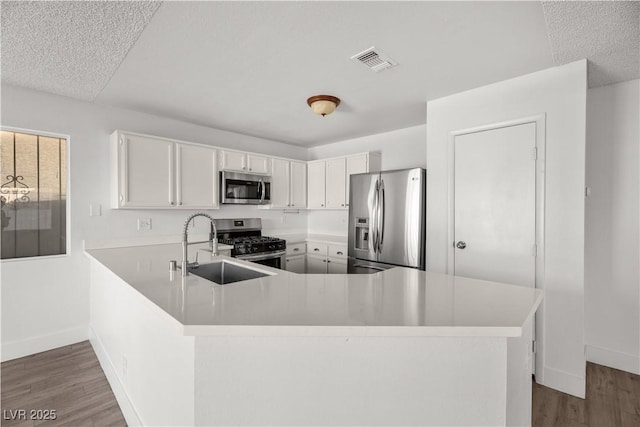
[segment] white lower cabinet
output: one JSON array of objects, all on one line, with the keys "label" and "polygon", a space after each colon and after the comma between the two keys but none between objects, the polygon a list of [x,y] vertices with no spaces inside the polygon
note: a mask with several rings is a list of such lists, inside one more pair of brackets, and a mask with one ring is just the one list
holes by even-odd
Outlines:
[{"label": "white lower cabinet", "polygon": [[347,274],[347,261],[345,260],[333,258],[327,258],[327,274]]},{"label": "white lower cabinet", "polygon": [[306,259],[305,255],[306,249],[306,244],[303,242],[299,243],[287,244],[286,253],[286,264],[285,269],[291,272],[303,274],[306,272]]},{"label": "white lower cabinet", "polygon": [[321,257],[308,254],[306,258],[306,274],[327,274],[327,258],[323,256]]},{"label": "white lower cabinet", "polygon": [[302,274],[306,273],[306,264],[305,255],[298,255],[294,256],[286,256],[286,271]]},{"label": "white lower cabinet", "polygon": [[329,244],[311,241],[307,243],[307,274],[347,274],[347,249],[345,245],[337,244]]}]

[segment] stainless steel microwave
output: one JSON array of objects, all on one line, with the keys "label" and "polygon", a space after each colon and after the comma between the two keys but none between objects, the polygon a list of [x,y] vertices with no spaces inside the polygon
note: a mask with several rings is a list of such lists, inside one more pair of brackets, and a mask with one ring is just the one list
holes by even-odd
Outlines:
[{"label": "stainless steel microwave", "polygon": [[257,175],[223,171],[220,174],[220,202],[223,204],[270,204],[270,177],[265,175]]}]

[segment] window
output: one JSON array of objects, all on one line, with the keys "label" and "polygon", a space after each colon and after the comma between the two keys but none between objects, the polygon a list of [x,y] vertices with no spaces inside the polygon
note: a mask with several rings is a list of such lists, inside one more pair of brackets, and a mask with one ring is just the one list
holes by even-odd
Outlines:
[{"label": "window", "polygon": [[67,205],[66,201],[67,179],[67,142],[65,138],[2,130],[0,144],[0,179],[1,233],[0,258],[5,259],[66,254],[67,250]]}]

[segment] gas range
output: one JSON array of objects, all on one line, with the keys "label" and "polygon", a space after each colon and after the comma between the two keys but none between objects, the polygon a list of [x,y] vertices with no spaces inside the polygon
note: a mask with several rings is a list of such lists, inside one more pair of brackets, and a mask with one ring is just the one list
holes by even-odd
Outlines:
[{"label": "gas range", "polygon": [[232,256],[237,255],[252,254],[269,252],[286,250],[286,241],[278,238],[265,236],[249,236],[245,237],[218,238],[219,243],[230,245],[234,247],[232,251]]},{"label": "gas range", "polygon": [[277,268],[284,269],[285,267],[286,241],[277,237],[262,236],[261,218],[242,218],[240,219],[216,219],[216,224],[219,243],[233,246],[231,256],[243,260],[255,262]]}]

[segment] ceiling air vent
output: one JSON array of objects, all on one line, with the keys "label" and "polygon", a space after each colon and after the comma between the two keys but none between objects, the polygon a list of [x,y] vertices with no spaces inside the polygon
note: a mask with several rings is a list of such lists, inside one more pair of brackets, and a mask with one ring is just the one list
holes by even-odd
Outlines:
[{"label": "ceiling air vent", "polygon": [[398,63],[374,47],[372,47],[351,57],[352,60],[358,61],[362,63],[371,69],[377,72],[396,66]]}]

